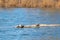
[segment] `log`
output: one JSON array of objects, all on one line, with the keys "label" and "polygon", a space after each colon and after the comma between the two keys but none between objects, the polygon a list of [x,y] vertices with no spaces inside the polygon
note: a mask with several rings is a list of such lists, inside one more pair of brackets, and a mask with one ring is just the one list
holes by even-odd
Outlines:
[{"label": "log", "polygon": [[34,24],[32,25],[19,25],[15,27],[18,28],[35,28],[44,27],[48,26],[51,27],[55,27],[60,26],[60,24]]}]

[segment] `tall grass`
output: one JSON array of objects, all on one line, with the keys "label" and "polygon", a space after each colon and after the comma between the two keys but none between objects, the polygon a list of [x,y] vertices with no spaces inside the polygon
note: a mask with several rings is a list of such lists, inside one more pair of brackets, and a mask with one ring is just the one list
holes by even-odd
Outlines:
[{"label": "tall grass", "polygon": [[11,7],[23,7],[32,8],[30,7],[35,8],[60,8],[60,0],[55,0],[57,1],[53,0],[0,0],[0,7],[10,8]]}]

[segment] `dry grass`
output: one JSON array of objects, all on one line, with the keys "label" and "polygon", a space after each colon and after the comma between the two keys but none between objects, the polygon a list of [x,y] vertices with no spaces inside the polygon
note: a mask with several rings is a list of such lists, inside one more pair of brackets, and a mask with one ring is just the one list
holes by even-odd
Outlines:
[{"label": "dry grass", "polygon": [[38,8],[36,7],[41,8],[60,8],[60,0],[56,1],[52,0],[0,0],[0,7],[10,8],[11,7],[23,7],[32,8],[30,7],[34,8]]}]

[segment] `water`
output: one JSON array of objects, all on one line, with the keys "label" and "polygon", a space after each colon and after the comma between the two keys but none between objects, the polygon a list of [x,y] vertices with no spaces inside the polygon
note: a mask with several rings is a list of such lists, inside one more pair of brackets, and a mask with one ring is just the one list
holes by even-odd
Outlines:
[{"label": "water", "polygon": [[21,29],[19,28],[20,29],[16,28],[0,28],[0,40],[60,40],[60,27],[44,27],[40,28],[25,28]]},{"label": "water", "polygon": [[48,27],[34,28],[21,28],[23,29],[19,28],[14,28],[17,26],[15,25],[21,24],[25,25],[32,24],[42,24],[40,23],[45,24],[60,24],[60,11],[58,10],[44,10],[36,8],[16,8],[12,9],[0,9],[0,40],[60,40],[60,27]]}]

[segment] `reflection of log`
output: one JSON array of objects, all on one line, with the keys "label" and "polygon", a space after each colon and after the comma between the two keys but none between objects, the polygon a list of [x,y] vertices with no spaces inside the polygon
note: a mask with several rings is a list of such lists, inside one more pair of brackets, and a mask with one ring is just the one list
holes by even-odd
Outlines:
[{"label": "reflection of log", "polygon": [[36,7],[43,8],[55,8],[53,7],[58,8],[60,8],[60,0],[0,0],[0,7],[10,8],[13,7],[26,7],[31,8],[29,7],[38,8]]},{"label": "reflection of log", "polygon": [[32,25],[19,25],[15,27],[18,28],[35,28],[44,27],[48,26],[51,27],[55,27],[60,26],[60,24],[34,24]]}]

